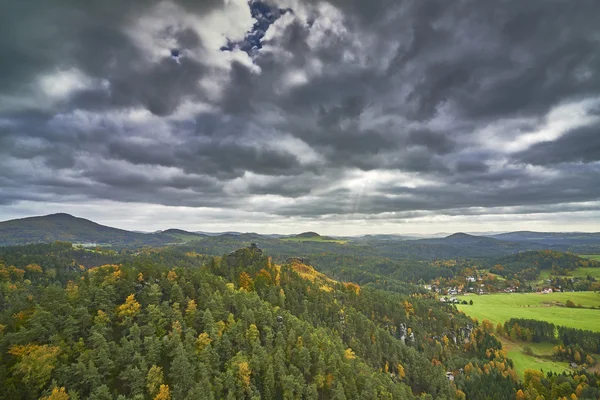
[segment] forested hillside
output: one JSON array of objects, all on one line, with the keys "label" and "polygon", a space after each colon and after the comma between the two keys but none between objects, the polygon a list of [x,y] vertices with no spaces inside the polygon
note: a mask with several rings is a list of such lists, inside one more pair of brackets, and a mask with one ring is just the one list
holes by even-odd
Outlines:
[{"label": "forested hillside", "polygon": [[134,254],[86,252],[98,256],[95,268],[78,263],[85,254],[66,243],[5,248],[0,251],[0,351],[2,355],[0,369],[1,398],[10,399],[222,399],[366,399],[455,398],[484,399],[490,387],[507,399],[514,395],[520,384],[494,335],[472,326],[472,322],[449,305],[442,304],[429,294],[402,294],[333,280],[296,259],[279,266],[256,247],[245,248],[221,257],[209,257],[175,248],[150,249]]},{"label": "forested hillside", "polygon": [[544,251],[533,251],[521,253],[496,259],[491,261],[492,266],[490,271],[506,277],[514,277],[518,279],[532,280],[536,278],[541,270],[549,270],[556,275],[564,275],[570,271],[579,268],[589,268],[600,267],[600,262],[583,258],[572,254],[546,250]]},{"label": "forested hillside", "polygon": [[113,245],[119,247],[132,247],[146,245],[161,245],[178,241],[174,237],[167,234],[147,234],[135,232],[104,226],[88,220],[61,213],[38,217],[33,217],[0,222],[0,245],[20,245],[28,243],[47,243],[55,241],[67,241],[81,243],[94,243],[106,245]]}]

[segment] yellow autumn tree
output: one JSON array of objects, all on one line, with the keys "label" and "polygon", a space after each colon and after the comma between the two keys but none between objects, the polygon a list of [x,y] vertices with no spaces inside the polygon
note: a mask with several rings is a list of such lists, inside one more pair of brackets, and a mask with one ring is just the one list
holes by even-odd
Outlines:
[{"label": "yellow autumn tree", "polygon": [[519,389],[516,394],[516,399],[519,400],[525,400],[526,398],[525,394],[524,393],[521,389]]},{"label": "yellow autumn tree", "polygon": [[206,332],[200,333],[196,341],[196,346],[197,350],[199,353],[203,351],[212,341],[212,340]]},{"label": "yellow autumn tree", "polygon": [[357,295],[361,294],[360,293],[360,286],[354,283],[348,282],[343,284],[348,289],[352,291]]},{"label": "yellow autumn tree", "polygon": [[240,288],[247,291],[251,291],[252,289],[253,283],[252,279],[249,274],[244,271],[240,274],[239,279],[239,284]]},{"label": "yellow autumn tree", "polygon": [[125,303],[119,306],[117,310],[117,314],[121,317],[126,318],[132,318],[136,316],[139,312],[142,306],[135,300],[135,294],[130,294],[126,299]]},{"label": "yellow autumn tree", "polygon": [[154,398],[154,400],[171,400],[170,390],[168,385],[162,384],[161,383],[159,390],[157,394]]},{"label": "yellow autumn tree", "polygon": [[355,352],[350,348],[348,348],[345,350],[344,357],[347,359],[351,360],[356,358]]},{"label": "yellow autumn tree", "polygon": [[34,273],[42,273],[43,271],[41,267],[37,264],[33,263],[35,264],[30,264],[24,267],[27,272]]},{"label": "yellow autumn tree", "polygon": [[263,278],[267,285],[269,285],[271,284],[273,279],[272,278],[271,274],[266,270],[264,269],[262,269],[258,272],[257,277]]},{"label": "yellow autumn tree", "polygon": [[169,271],[167,275],[167,279],[170,281],[174,281],[176,280],[178,276],[176,272],[172,270],[170,271]]},{"label": "yellow autumn tree", "polygon": [[405,378],[406,375],[405,370],[402,364],[398,363],[397,366],[398,373],[398,377],[401,379]]},{"label": "yellow autumn tree", "polygon": [[197,309],[197,304],[195,300],[192,299],[188,301],[187,306],[185,311],[186,315],[190,314],[191,313],[195,313]]},{"label": "yellow autumn tree", "polygon": [[494,331],[494,327],[493,323],[489,320],[488,319],[484,319],[482,322],[482,327],[485,332],[487,332],[491,333]]},{"label": "yellow autumn tree", "polygon": [[450,342],[447,336],[445,334],[442,339],[442,344],[443,342],[444,347],[448,347]]},{"label": "yellow autumn tree", "polygon": [[403,304],[407,318],[415,313],[414,308],[412,304],[405,300],[403,303]]},{"label": "yellow autumn tree", "polygon": [[69,396],[66,392],[64,387],[55,387],[54,389],[53,387],[51,394],[48,396],[41,397],[40,400],[69,400]]},{"label": "yellow autumn tree", "polygon": [[54,346],[44,345],[29,344],[24,346],[18,345],[12,346],[9,350],[9,354],[13,355],[20,358],[13,369],[23,376],[23,381],[27,384],[38,389],[43,388],[49,380],[59,353],[60,349]]},{"label": "yellow autumn tree", "polygon": [[191,299],[190,299],[187,304],[185,311],[185,320],[190,327],[194,324],[194,319],[196,318],[197,310],[197,304],[195,300]]},{"label": "yellow autumn tree", "polygon": [[246,390],[248,389],[250,385],[251,371],[249,364],[247,361],[242,361],[237,364],[238,370],[238,377],[240,381]]}]

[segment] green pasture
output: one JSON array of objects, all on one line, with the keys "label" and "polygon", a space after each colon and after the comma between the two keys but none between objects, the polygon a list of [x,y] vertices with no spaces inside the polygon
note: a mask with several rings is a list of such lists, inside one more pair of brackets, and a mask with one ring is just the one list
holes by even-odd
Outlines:
[{"label": "green pasture", "polygon": [[600,261],[600,254],[583,255],[579,254],[578,256],[584,258],[591,259],[596,261]]},{"label": "green pasture", "polygon": [[582,267],[574,269],[570,272],[570,276],[576,277],[580,277],[585,278],[589,275],[596,279],[600,279],[600,268],[580,268]]},{"label": "green pasture", "polygon": [[523,346],[519,344],[507,352],[508,357],[513,360],[515,369],[519,375],[521,379],[524,379],[524,371],[527,369],[543,370],[545,373],[549,371],[560,373],[570,368],[567,362],[562,362],[554,361],[548,358],[540,357],[534,352],[537,355],[528,355],[523,352]]},{"label": "green pasture", "polygon": [[576,304],[581,304],[585,307],[600,307],[600,294],[592,292],[563,292],[549,294],[527,293],[507,293],[476,296],[477,295],[461,296],[461,300],[473,300],[474,305],[457,305],[459,309],[469,316],[475,318],[481,322],[485,319],[491,320],[494,324],[503,323],[511,318],[522,318],[546,321],[559,325],[596,331],[600,331],[600,309],[580,308],[568,308],[563,306],[567,300],[571,300]]}]

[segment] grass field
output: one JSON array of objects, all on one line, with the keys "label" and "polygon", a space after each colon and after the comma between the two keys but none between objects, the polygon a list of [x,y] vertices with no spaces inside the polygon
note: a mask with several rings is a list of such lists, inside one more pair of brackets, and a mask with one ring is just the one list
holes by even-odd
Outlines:
[{"label": "grass field", "polygon": [[[547,321],[555,324],[596,331],[600,331],[600,310],[590,309],[567,308],[563,306],[568,299],[587,307],[600,307],[600,294],[592,292],[564,292],[548,294],[528,293],[524,294],[514,293],[464,297],[474,301],[473,305],[458,305],[458,308],[470,316],[476,318],[480,321],[487,319],[495,324],[502,323],[511,318],[527,318]],[[553,344],[548,342],[536,343],[513,342],[504,338],[499,337],[509,358],[513,360],[517,373],[523,378],[525,369],[535,369],[560,373],[569,369],[568,363],[550,360]],[[524,350],[525,346],[530,347],[534,354],[526,354]]]},{"label": "grass field", "polygon": [[590,259],[598,261],[600,261],[600,254],[585,255],[581,255],[580,253],[579,257]]},{"label": "grass field", "polygon": [[516,293],[483,295],[479,296],[465,296],[465,300],[473,300],[474,305],[458,305],[457,307],[466,314],[479,320],[488,319],[495,324],[503,323],[511,318],[523,318],[541,320],[560,325],[582,329],[586,329],[600,332],[600,310],[590,309],[567,308],[563,306],[567,300],[571,300],[576,304],[580,303],[586,307],[600,307],[600,294],[592,292],[563,292],[548,294],[529,293],[523,294]]},{"label": "grass field", "polygon": [[[546,372],[550,371],[560,373],[570,368],[567,362],[560,362],[551,360],[545,357],[551,355],[552,344],[548,343],[516,343],[503,339],[502,338],[503,348],[507,350],[508,357],[513,360],[515,368],[522,380],[524,377],[524,371],[527,369],[533,369],[542,370]],[[524,353],[524,346],[529,346],[533,351],[534,355],[529,355]]]},{"label": "grass field", "polygon": [[600,268],[577,268],[572,271],[570,275],[574,277],[581,277],[585,278],[589,275],[596,279],[600,278]]}]

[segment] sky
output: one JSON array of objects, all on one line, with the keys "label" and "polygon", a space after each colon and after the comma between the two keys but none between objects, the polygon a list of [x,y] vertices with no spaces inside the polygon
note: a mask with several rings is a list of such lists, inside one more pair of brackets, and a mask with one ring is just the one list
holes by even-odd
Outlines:
[{"label": "sky", "polygon": [[600,231],[600,6],[596,0],[507,0],[500,2],[473,0],[329,0],[184,0],[168,1],[146,0],[31,0],[1,3],[0,8],[0,220],[64,212],[120,228],[151,231],[173,227],[191,230],[296,233],[312,229],[324,234],[471,232],[525,230],[550,231]]}]

